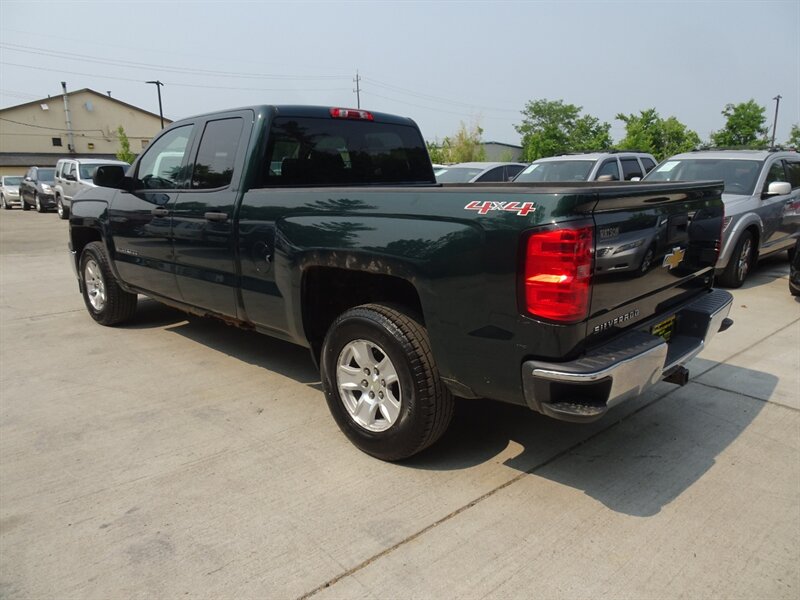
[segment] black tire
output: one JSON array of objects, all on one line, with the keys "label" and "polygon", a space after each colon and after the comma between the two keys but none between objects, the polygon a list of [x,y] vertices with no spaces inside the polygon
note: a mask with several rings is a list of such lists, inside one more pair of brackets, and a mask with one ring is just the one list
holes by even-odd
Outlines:
[{"label": "black tire", "polygon": [[68,219],[69,215],[69,211],[63,204],[61,196],[57,196],[57,211],[59,218],[63,220]]},{"label": "black tire", "polygon": [[43,213],[47,211],[41,203],[38,193],[34,193],[33,199],[35,208],[38,213]]},{"label": "black tire", "polygon": [[21,210],[25,211],[29,210],[29,206],[28,205],[21,194],[20,193],[21,209]]},{"label": "black tire", "polygon": [[637,270],[636,275],[638,277],[644,276],[649,270],[653,263],[653,260],[655,256],[655,248],[652,246],[650,246],[643,257],[641,262]]},{"label": "black tire", "polygon": [[4,195],[0,193],[0,203],[2,204],[2,208],[6,210],[10,209],[10,205],[8,204]]},{"label": "black tire", "polygon": [[724,286],[730,288],[737,288],[741,287],[754,264],[755,255],[755,246],[752,233],[749,231],[744,231],[739,238],[729,261],[719,278],[719,283]]},{"label": "black tire", "polygon": [[[365,453],[386,461],[395,461],[410,457],[435,443],[446,430],[452,418],[454,404],[452,396],[440,378],[432,353],[427,332],[418,319],[401,307],[378,304],[367,304],[350,309],[338,317],[328,331],[322,348],[321,365],[321,377],[329,408],[339,427],[352,443]],[[357,362],[351,365],[340,365],[340,360],[347,361],[347,349],[363,342],[376,349],[371,359],[384,353],[389,362],[385,364],[394,369],[399,393],[399,408],[393,422],[383,431],[373,431],[358,422],[346,405],[339,386],[341,369],[358,367]],[[383,413],[383,409],[378,407],[374,414]],[[353,394],[368,392],[354,389]],[[382,415],[375,422],[388,418]],[[377,380],[374,385],[380,390]]]},{"label": "black tire", "polygon": [[[111,270],[105,248],[101,242],[90,242],[82,251],[80,263],[80,271],[84,301],[88,311],[94,320],[103,325],[109,326],[121,323],[131,318],[135,314],[137,303],[137,295],[125,291],[120,287]],[[98,299],[97,286],[102,286],[102,303]]]}]

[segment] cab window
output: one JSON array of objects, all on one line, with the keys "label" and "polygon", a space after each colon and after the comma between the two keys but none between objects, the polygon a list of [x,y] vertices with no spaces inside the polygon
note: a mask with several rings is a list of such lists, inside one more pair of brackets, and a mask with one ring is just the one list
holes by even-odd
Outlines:
[{"label": "cab window", "polygon": [[616,157],[605,161],[597,172],[596,179],[598,179],[602,176],[610,176],[611,180],[615,181],[619,181],[620,177],[619,169]]},{"label": "cab window", "polygon": [[136,187],[142,189],[174,189],[182,186],[186,175],[181,168],[182,166],[192,128],[191,124],[172,129],[157,139],[148,149],[141,159],[137,169],[136,182]]},{"label": "cab window", "polygon": [[771,166],[767,174],[762,192],[766,193],[770,184],[774,182],[783,182],[788,181],[784,170],[782,161],[776,160]]}]

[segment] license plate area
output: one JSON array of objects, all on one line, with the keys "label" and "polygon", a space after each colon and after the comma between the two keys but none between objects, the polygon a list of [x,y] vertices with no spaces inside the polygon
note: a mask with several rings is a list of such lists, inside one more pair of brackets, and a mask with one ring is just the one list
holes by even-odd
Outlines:
[{"label": "license plate area", "polygon": [[676,316],[674,315],[652,326],[650,331],[652,335],[658,336],[662,338],[666,341],[669,341],[673,334],[675,329]]}]

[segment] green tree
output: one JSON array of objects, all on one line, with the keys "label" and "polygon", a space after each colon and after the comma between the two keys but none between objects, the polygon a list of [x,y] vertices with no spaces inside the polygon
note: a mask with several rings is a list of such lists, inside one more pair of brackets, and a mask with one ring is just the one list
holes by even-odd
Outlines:
[{"label": "green tree", "polygon": [[131,150],[128,137],[122,125],[120,125],[117,130],[117,136],[120,146],[120,150],[117,151],[116,155],[117,159],[130,163],[132,163],[136,156]]},{"label": "green tree", "polygon": [[786,143],[787,147],[792,147],[800,150],[800,124],[794,124],[791,129],[789,138]]},{"label": "green tree", "polygon": [[611,147],[610,125],[590,115],[581,115],[582,107],[570,104],[565,104],[562,100],[552,101],[542,99],[528,102],[522,112],[523,121],[514,127],[522,137],[523,160],[531,161],[539,158],[572,152],[585,152],[603,150]]},{"label": "green tree", "polygon": [[724,128],[711,134],[711,140],[714,145],[720,147],[765,148],[769,145],[768,134],[768,128],[766,124],[765,108],[752,100],[737,104],[727,104],[720,113],[727,118]]},{"label": "green tree", "polygon": [[700,145],[701,141],[697,133],[689,129],[674,116],[662,119],[655,108],[643,110],[638,114],[617,114],[616,119],[625,123],[626,134],[616,147],[623,149],[633,149],[651,153],[659,160],[678,153],[689,151]]},{"label": "green tree", "polygon": [[431,161],[435,163],[452,163],[481,161],[485,160],[485,150],[481,138],[483,130],[477,122],[468,129],[465,123],[461,122],[459,129],[453,137],[445,137],[441,142],[426,142]]}]

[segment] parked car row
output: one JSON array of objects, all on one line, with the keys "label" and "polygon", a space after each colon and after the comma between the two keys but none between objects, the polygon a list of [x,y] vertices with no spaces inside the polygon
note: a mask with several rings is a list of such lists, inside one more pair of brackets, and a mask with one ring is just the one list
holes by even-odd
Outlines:
[{"label": "parked car row", "polygon": [[40,213],[56,208],[60,218],[64,219],[68,218],[72,199],[80,192],[85,189],[96,187],[93,179],[98,166],[118,166],[123,169],[127,169],[128,163],[115,160],[101,160],[89,158],[59,159],[55,168],[36,166],[30,167],[24,176],[3,176],[0,201],[4,210],[19,205],[23,211],[33,207]]}]

